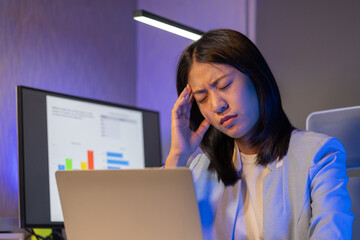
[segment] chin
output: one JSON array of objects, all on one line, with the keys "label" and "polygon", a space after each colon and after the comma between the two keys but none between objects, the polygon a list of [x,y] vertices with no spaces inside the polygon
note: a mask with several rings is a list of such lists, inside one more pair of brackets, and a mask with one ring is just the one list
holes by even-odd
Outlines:
[{"label": "chin", "polygon": [[216,125],[212,124],[212,126],[216,128],[218,130],[226,135],[231,138],[237,139],[242,137],[246,135],[248,131],[247,132],[247,128],[243,128],[246,127],[243,125],[235,124],[229,128],[226,128],[221,125]]},{"label": "chin", "polygon": [[240,129],[234,129],[230,128],[230,129],[221,130],[219,129],[220,131],[229,137],[236,139],[239,138],[243,137],[246,134]]}]

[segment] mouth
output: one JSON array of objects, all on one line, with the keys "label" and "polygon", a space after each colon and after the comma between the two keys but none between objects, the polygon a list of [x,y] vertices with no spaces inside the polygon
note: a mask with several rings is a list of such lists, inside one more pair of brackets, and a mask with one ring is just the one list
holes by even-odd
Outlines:
[{"label": "mouth", "polygon": [[227,115],[220,119],[220,124],[223,125],[225,124],[223,123],[225,123],[232,120],[234,118],[238,116],[235,114],[233,115]]}]

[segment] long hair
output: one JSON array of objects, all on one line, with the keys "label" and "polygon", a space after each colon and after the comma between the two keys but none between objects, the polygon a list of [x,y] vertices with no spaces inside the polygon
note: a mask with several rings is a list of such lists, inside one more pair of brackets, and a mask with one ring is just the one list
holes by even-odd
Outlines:
[{"label": "long hair", "polygon": [[[264,58],[258,49],[247,37],[240,33],[232,30],[224,29],[220,29],[207,32],[197,41],[193,43],[184,50],[178,62],[177,75],[177,91],[179,95],[187,85],[189,72],[194,61],[201,63],[210,63],[227,64],[235,68],[249,77],[253,84],[257,94],[259,105],[259,118],[255,126],[251,129],[249,142],[251,146],[259,149],[256,162],[264,166],[285,156],[288,150],[291,133],[294,128],[289,121],[282,107],[281,99],[279,90],[273,75]],[[234,146],[234,139],[228,136],[211,126],[200,143],[200,147],[209,158],[210,160],[209,170],[215,170],[219,179],[226,185],[234,184],[239,178],[232,161]],[[192,105],[190,119],[190,128],[195,131],[204,119],[195,100]]]}]

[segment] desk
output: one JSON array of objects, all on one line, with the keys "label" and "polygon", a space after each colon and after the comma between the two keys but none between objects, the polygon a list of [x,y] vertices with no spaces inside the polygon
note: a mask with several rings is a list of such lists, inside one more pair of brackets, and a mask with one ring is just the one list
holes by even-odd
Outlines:
[{"label": "desk", "polygon": [[0,239],[3,240],[24,240],[24,234],[22,233],[0,233]]}]

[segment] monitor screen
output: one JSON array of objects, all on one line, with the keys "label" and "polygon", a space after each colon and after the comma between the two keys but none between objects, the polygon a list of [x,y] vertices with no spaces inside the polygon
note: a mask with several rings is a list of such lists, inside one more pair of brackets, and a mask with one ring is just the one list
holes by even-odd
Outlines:
[{"label": "monitor screen", "polygon": [[63,219],[55,177],[55,171],[103,169],[132,169],[148,167],[159,167],[161,163],[161,156],[159,118],[158,112],[73,96],[26,87],[17,86],[19,154],[19,178],[20,218],[22,227],[63,227]]}]

